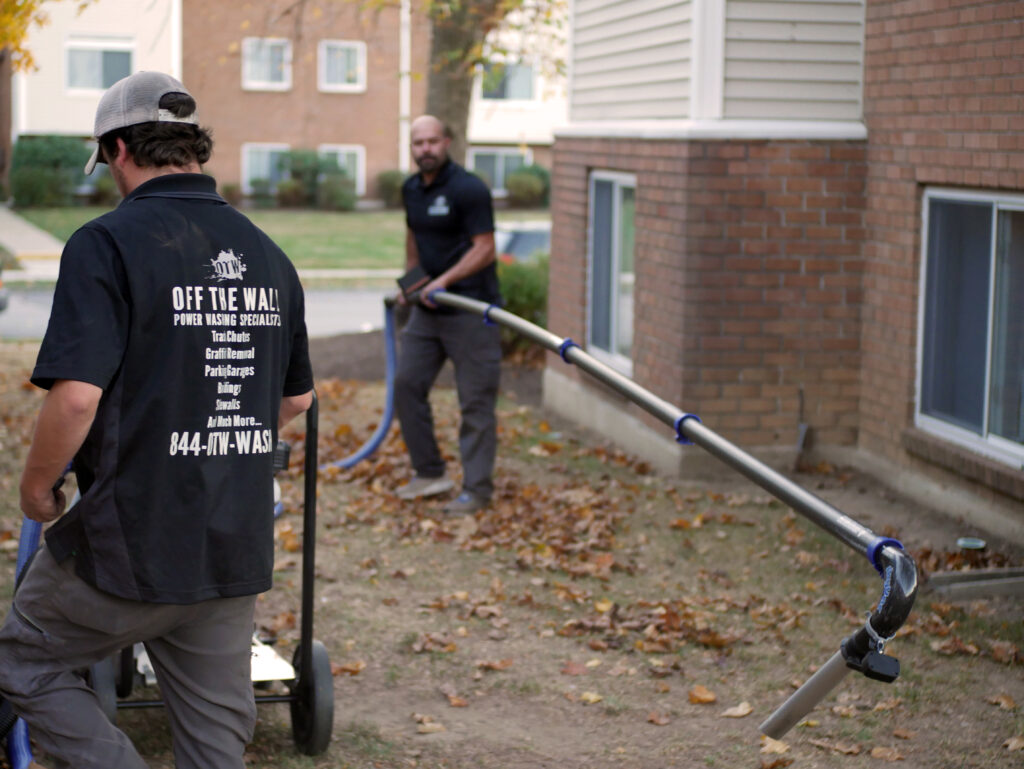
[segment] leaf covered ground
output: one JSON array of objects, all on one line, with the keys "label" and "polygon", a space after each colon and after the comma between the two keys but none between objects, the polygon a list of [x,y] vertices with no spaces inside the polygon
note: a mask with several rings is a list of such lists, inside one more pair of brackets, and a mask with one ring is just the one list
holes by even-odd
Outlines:
[{"label": "leaf covered ground", "polygon": [[[902,662],[902,677],[891,686],[852,676],[781,743],[760,738],[758,724],[856,628],[880,594],[880,582],[867,562],[747,482],[726,477],[700,484],[661,477],[605,440],[559,422],[535,407],[505,398],[500,407],[501,440],[494,505],[473,518],[445,518],[436,501],[402,503],[392,492],[410,473],[396,427],[375,457],[348,470],[329,469],[319,474],[316,635],[329,649],[335,674],[335,731],[328,753],[314,760],[294,754],[287,705],[261,706],[261,722],[247,758],[251,767],[519,769],[529,767],[843,767],[897,765],[908,767],[1020,767],[1024,760],[1024,601],[1007,599],[952,603],[921,595],[909,624],[886,649]],[[881,533],[900,537],[925,570],[1021,565],[1020,551],[993,546],[969,563],[955,547],[956,526],[902,502],[867,478],[822,464],[797,479]],[[17,476],[40,395],[25,383],[34,352],[32,345],[0,345],[0,548],[0,577],[9,596],[17,531]],[[279,520],[276,587],[259,601],[259,630],[289,653],[297,640],[302,520],[302,424],[286,433],[295,447],[290,470],[281,477],[287,513]],[[330,462],[349,455],[374,430],[383,406],[383,385],[321,380],[320,461]],[[119,720],[156,768],[173,766],[162,713],[121,711]],[[438,431],[455,470],[457,412],[451,391],[441,389],[433,397]]]}]

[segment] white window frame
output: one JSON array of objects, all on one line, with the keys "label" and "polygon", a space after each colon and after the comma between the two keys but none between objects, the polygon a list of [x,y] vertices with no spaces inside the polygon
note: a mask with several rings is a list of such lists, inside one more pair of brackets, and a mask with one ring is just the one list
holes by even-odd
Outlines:
[{"label": "white window frame", "polygon": [[126,52],[130,54],[129,75],[135,71],[136,59],[135,49],[136,45],[134,39],[129,38],[77,37],[70,37],[65,40],[64,47],[64,80],[65,92],[71,95],[90,95],[103,94],[107,89],[107,85],[94,88],[82,87],[74,87],[70,85],[70,76],[69,55],[72,50],[91,50],[121,52]]},{"label": "white window frame", "polygon": [[[945,188],[929,188],[924,191],[922,210],[922,227],[919,287],[915,396],[915,426],[939,438],[962,446],[977,453],[1024,470],[1024,447],[996,435],[988,435],[990,387],[994,323],[996,253],[999,245],[997,224],[1000,211],[1024,211],[1024,195],[1013,195]],[[973,432],[922,412],[925,323],[928,271],[929,208],[932,200],[941,200],[956,203],[986,203],[992,206],[989,286],[984,394],[983,425],[982,436]]]},{"label": "white window frame", "polygon": [[[241,82],[243,90],[256,91],[287,91],[292,89],[292,43],[290,39],[277,37],[260,37],[253,36],[243,38],[242,42],[241,71]],[[285,46],[284,61],[284,80],[280,82],[247,79],[247,57],[249,53],[249,48],[255,43],[276,45],[281,44]]]},{"label": "white window frame", "polygon": [[[253,191],[250,184],[249,169],[248,151],[252,149],[279,150],[286,152],[291,150],[291,145],[284,143],[260,142],[248,142],[241,145],[241,185],[243,193],[247,195],[251,195]],[[271,192],[275,191],[272,187]]]},{"label": "white window frame", "polygon": [[[335,93],[361,93],[367,91],[367,47],[365,41],[333,39],[322,39],[318,45],[318,90],[322,92]],[[326,78],[327,50],[329,46],[344,46],[354,48],[356,52],[357,64],[357,81],[351,84],[347,83],[336,84],[328,83]]]},{"label": "white window frame", "polygon": [[484,95],[483,81],[486,74],[486,66],[479,65],[475,83],[475,96],[482,102],[493,104],[525,105],[534,103],[539,101],[540,86],[538,69],[531,61],[514,61],[497,61],[491,62],[492,66],[528,66],[531,70],[531,97],[526,99],[518,98],[511,98],[489,97]]},{"label": "white window frame", "polygon": [[317,147],[318,154],[322,155],[327,152],[352,153],[356,154],[356,164],[357,168],[356,177],[353,181],[355,186],[355,192],[357,196],[361,197],[365,195],[366,189],[366,151],[365,146],[361,145],[347,144],[322,144]]},{"label": "white window frame", "polygon": [[[524,150],[517,146],[512,147],[499,145],[494,146],[488,145],[475,145],[467,149],[467,168],[472,171],[475,167],[476,158],[477,154],[494,154],[500,156],[510,156],[523,157],[525,166],[533,165],[533,151],[528,147]],[[504,186],[504,177],[500,185],[497,179],[491,180],[492,188],[492,194],[497,197],[507,197],[507,190]],[[504,176],[504,168],[502,164],[502,176]]]},{"label": "white window frame", "polygon": [[[594,277],[594,215],[595,201],[594,186],[597,181],[613,182],[618,186],[628,186],[634,190],[634,202],[636,198],[637,183],[635,174],[602,170],[592,170],[589,176],[588,183],[587,255],[586,316],[586,336],[587,352],[600,361],[627,376],[633,376],[633,359],[616,352],[611,352],[595,346],[592,337],[591,315]],[[613,275],[617,275],[620,256],[618,246],[620,239],[620,208],[619,195],[613,198],[612,235],[613,249],[611,270]],[[611,339],[614,346],[618,325],[618,310],[617,301],[609,308],[610,318]],[[636,245],[634,241],[634,275],[636,268]],[[634,343],[635,341],[635,316],[634,318]],[[634,210],[634,232],[635,228],[635,208]]]}]

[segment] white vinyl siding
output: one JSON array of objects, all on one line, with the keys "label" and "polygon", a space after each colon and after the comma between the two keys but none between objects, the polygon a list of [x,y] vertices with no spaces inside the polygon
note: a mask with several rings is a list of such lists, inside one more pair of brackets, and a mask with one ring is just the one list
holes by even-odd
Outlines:
[{"label": "white vinyl siding", "polygon": [[786,2],[779,0],[726,0],[723,117],[737,119],[858,120],[862,117],[864,5],[863,0],[816,0],[812,2]]},{"label": "white vinyl siding", "polygon": [[691,6],[689,0],[575,0],[573,17],[571,67],[570,108],[573,120],[605,120],[647,118],[685,118],[689,115],[690,73]]}]

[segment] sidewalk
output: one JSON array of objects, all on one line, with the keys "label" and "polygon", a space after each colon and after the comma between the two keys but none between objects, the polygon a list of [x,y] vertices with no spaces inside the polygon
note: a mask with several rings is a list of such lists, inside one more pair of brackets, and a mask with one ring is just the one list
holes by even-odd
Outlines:
[{"label": "sidewalk", "polygon": [[46,262],[53,262],[53,274],[56,275],[56,266],[63,248],[62,242],[24,219],[5,206],[0,205],[0,246],[13,255],[24,266],[28,261],[32,266],[32,270],[38,270],[44,273],[50,272],[45,266]]}]

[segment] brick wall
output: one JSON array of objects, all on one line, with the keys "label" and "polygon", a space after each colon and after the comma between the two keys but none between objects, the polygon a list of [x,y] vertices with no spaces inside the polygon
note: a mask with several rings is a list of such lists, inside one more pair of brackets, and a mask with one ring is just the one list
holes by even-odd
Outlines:
[{"label": "brick wall", "polygon": [[860,446],[906,464],[911,462],[901,443],[902,432],[913,423],[921,235],[921,203],[923,190],[929,185],[1008,191],[1024,191],[1024,3],[921,0],[869,0],[867,7],[865,78],[865,115],[869,131],[864,290],[862,349],[863,384],[860,426]]},{"label": "brick wall", "polygon": [[[586,274],[588,173],[596,168],[636,174],[636,301],[633,357],[635,380],[667,400],[701,416],[710,427],[745,445],[794,445],[798,434],[800,389],[804,393],[804,417],[818,440],[834,445],[856,442],[859,392],[859,354],[865,161],[865,146],[858,142],[657,141],[559,138],[554,149],[553,232],[549,326],[557,334],[586,339]],[[566,366],[552,355],[549,366]]]},{"label": "brick wall", "polygon": [[[215,150],[208,169],[222,183],[241,180],[241,145],[246,142],[287,143],[294,149],[315,149],[321,144],[353,144],[365,146],[367,195],[376,195],[375,177],[382,171],[399,168],[399,45],[397,8],[386,8],[376,12],[361,12],[357,4],[328,1],[306,3],[297,19],[297,4],[283,0],[265,0],[248,4],[183,0],[183,80],[197,98],[202,121],[214,129]],[[241,40],[248,36],[289,38],[292,42],[292,89],[283,92],[242,90],[241,84]],[[317,44],[322,39],[364,40],[367,45],[367,90],[363,93],[323,93],[317,87]],[[427,73],[430,32],[422,15],[416,14],[413,23],[413,72]],[[412,114],[421,112],[425,103],[425,78],[413,78]]]}]

